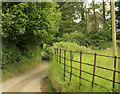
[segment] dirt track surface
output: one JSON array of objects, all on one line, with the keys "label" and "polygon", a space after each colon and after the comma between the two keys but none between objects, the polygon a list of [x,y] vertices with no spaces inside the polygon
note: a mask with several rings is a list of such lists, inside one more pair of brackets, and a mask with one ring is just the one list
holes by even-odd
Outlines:
[{"label": "dirt track surface", "polygon": [[2,83],[2,92],[44,92],[42,91],[41,91],[43,80],[44,82],[44,78],[46,78],[48,74],[48,69],[49,63],[47,62],[43,62],[43,64],[41,65],[39,65],[34,69],[33,70],[21,75],[17,77],[15,77]]}]

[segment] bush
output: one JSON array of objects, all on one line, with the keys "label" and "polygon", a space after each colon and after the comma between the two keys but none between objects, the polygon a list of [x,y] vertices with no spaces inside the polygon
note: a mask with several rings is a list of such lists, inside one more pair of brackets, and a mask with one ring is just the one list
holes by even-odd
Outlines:
[{"label": "bush", "polygon": [[112,40],[112,36],[111,32],[107,31],[101,31],[103,30],[99,31],[93,31],[87,34],[86,38],[87,38],[88,47],[89,46],[91,46],[92,49],[105,49],[111,47]]},{"label": "bush", "polygon": [[101,49],[105,49],[111,47],[112,39],[112,34],[108,28],[108,30],[106,29],[102,29],[98,31],[85,32],[87,33],[85,33],[76,31],[72,33],[67,34],[69,33],[67,33],[62,36],[61,41],[68,42],[76,43],[80,45],[81,46],[91,47],[91,48],[96,50]]},{"label": "bush", "polygon": [[20,49],[17,49],[16,45],[14,43],[10,42],[3,42],[2,47],[2,65],[8,64],[21,61],[23,57],[20,53],[19,50]]},{"label": "bush", "polygon": [[45,57],[50,57],[48,58],[52,59],[54,51],[54,50],[51,45],[47,44],[45,44],[43,45],[43,49],[45,52]]},{"label": "bush", "polygon": [[74,42],[80,45],[80,46],[83,45],[84,45],[84,33],[76,31],[75,32],[68,34],[69,33],[64,34],[62,38],[61,37],[61,41],[67,42],[71,42],[74,43]]},{"label": "bush", "polygon": [[117,40],[117,44],[120,48],[120,40]]},{"label": "bush", "polygon": [[116,35],[117,43],[117,44],[120,48],[120,35],[119,31]]},{"label": "bush", "polygon": [[87,48],[83,46],[78,45],[77,43],[65,42],[56,42],[58,43],[54,43],[53,46],[55,48],[64,49],[68,50],[77,51],[87,52],[91,52],[93,50],[91,48]]},{"label": "bush", "polygon": [[34,45],[31,44],[30,46],[30,44],[26,46],[26,51],[25,49],[26,57],[29,58],[33,58],[37,56],[40,56],[41,52],[41,48],[39,46],[32,44]]},{"label": "bush", "polygon": [[23,49],[25,52],[27,54],[23,54],[24,52],[22,53],[20,49],[18,48],[14,42],[10,41],[5,41],[5,39],[3,39],[2,50],[2,63],[3,67],[2,65],[3,69],[4,67],[5,66],[16,63],[17,61],[17,63],[22,62],[24,58],[29,58],[27,59],[33,58],[39,56],[40,56],[41,50],[41,48],[37,46],[34,45],[34,47],[29,45],[30,46],[26,46],[27,49]]},{"label": "bush", "polygon": [[[2,51],[2,75],[3,73],[2,78],[4,80],[6,80],[12,77],[17,74],[20,74],[26,71],[31,69],[38,64],[41,60],[41,55],[40,57],[41,49],[41,48],[37,46],[37,47],[34,45],[33,49],[32,46],[28,49],[30,50],[26,50],[26,53],[28,54],[23,54],[16,45],[15,42],[7,41],[6,42],[3,38]],[[24,48],[23,50],[25,50]]]}]

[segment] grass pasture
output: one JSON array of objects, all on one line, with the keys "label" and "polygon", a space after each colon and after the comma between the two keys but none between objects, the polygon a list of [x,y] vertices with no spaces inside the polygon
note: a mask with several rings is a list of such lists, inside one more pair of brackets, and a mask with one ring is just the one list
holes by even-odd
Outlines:
[{"label": "grass pasture", "polygon": [[[72,74],[71,82],[69,82],[70,74],[70,73],[65,72],[65,73],[67,77],[65,79],[65,84],[63,85],[69,93],[70,92],[111,92],[112,90],[112,88],[113,82],[105,80],[105,79],[100,78],[96,76],[94,76],[94,83],[96,83],[100,85],[106,87],[104,88],[100,87],[94,84],[93,85],[93,89],[92,86],[92,82],[91,84],[93,76],[94,75],[91,75],[87,73],[83,72],[84,71],[91,73],[93,73],[93,66],[85,65],[87,64],[82,64],[82,70],[83,70],[81,74],[81,77],[86,79],[90,81],[91,82],[88,82],[82,79],[79,79],[79,77],[77,77],[73,75]],[[114,58],[108,57],[98,56],[97,54],[96,61],[96,66],[104,67],[110,69],[114,70]],[[99,68],[96,67],[95,70],[95,75],[97,75],[103,77],[107,79],[113,80],[113,71],[111,71]],[[94,65],[94,55],[88,54],[82,54],[82,62],[85,63],[91,64]],[[80,68],[80,63],[79,63],[72,61],[72,67],[75,67],[73,68],[72,69],[72,73],[78,76],[80,76],[80,70],[79,72]],[[112,56],[112,49],[108,49],[106,50],[92,51],[92,53],[95,53],[103,55],[107,55]],[[73,60],[78,61],[80,61],[80,53],[72,53],[74,57],[73,56]],[[58,63],[59,66],[61,66],[60,70],[63,75],[64,71],[65,70],[61,70],[64,69],[64,63],[64,58],[61,58],[61,62],[62,64],[59,64],[59,62]],[[68,66],[70,66],[70,60],[66,60],[66,65],[69,65],[67,66],[65,66],[65,69],[70,72],[71,68],[69,67]],[[69,59],[70,59],[70,52],[66,52],[66,58]],[[118,73],[116,73],[115,80],[116,81],[118,82]],[[118,84],[115,84],[115,91],[118,91]],[[64,57],[64,52],[65,51],[61,50],[61,56]],[[117,58],[116,69],[118,72],[118,60]],[[60,51],[58,51],[58,55],[60,55]],[[80,82],[83,85],[79,86]],[[60,59],[58,56],[58,62],[59,60],[60,62]],[[73,69],[75,68],[79,69],[79,70]],[[86,51],[87,53],[87,48]]]}]

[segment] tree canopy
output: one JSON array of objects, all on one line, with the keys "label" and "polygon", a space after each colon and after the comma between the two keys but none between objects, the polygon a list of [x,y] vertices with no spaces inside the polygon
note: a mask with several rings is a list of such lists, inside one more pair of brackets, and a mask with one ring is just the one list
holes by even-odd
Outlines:
[{"label": "tree canopy", "polygon": [[[34,51],[37,47],[41,48],[45,43],[50,44],[55,40],[56,36],[56,35],[59,31],[59,24],[61,17],[61,12],[57,8],[59,7],[57,3],[51,2],[26,2],[22,3],[6,2],[7,3],[3,3],[2,8],[3,6],[2,21],[2,28],[3,46],[3,65],[4,63],[4,62],[8,61],[12,62],[10,58],[12,58],[12,54],[15,55],[16,59],[19,58],[20,61],[20,54],[29,57],[33,56],[33,49]],[[9,55],[10,57],[7,61],[6,59]],[[14,54],[15,53],[17,54]]]},{"label": "tree canopy", "polygon": [[[73,43],[74,42],[82,46],[90,47],[94,49],[105,49],[111,46],[112,37],[111,36],[111,21],[110,10],[107,10],[107,7],[111,5],[104,2],[105,3],[93,3],[89,4],[85,1],[86,2],[2,2],[2,27],[3,47],[3,58],[6,58],[9,56],[13,56],[11,55],[15,52],[16,60],[21,57],[17,55],[20,55],[29,57],[33,56],[33,49],[35,49],[38,47],[42,48],[44,44],[53,45],[54,42],[61,41],[69,42]],[[95,10],[99,10],[99,13],[102,19],[102,24],[104,24],[104,28],[98,28],[98,19],[95,14],[97,11]],[[116,12],[116,19],[120,20],[119,19],[119,3],[120,2],[116,3],[116,7],[118,7],[118,9]],[[88,23],[92,24],[91,27],[92,28],[90,32],[88,32]],[[88,22],[87,19],[89,16],[90,20]],[[119,21],[117,27],[119,28]],[[11,47],[13,48],[11,51]],[[4,59],[2,60],[5,61]]]}]

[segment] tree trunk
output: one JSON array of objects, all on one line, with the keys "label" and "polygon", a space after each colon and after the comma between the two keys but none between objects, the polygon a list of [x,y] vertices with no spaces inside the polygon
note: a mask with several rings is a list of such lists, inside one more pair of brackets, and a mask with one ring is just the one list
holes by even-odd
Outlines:
[{"label": "tree trunk", "polygon": [[105,25],[105,4],[104,0],[103,1],[103,25]]},{"label": "tree trunk", "polygon": [[84,2],[81,2],[81,6],[82,12],[81,11],[82,20],[84,21],[85,20],[84,13],[84,7],[83,6]]},{"label": "tree trunk", "polygon": [[95,3],[94,5],[95,0],[93,0],[93,7],[94,17],[94,21],[93,25],[95,28],[96,31],[97,29],[97,25],[96,20],[95,7]]}]

